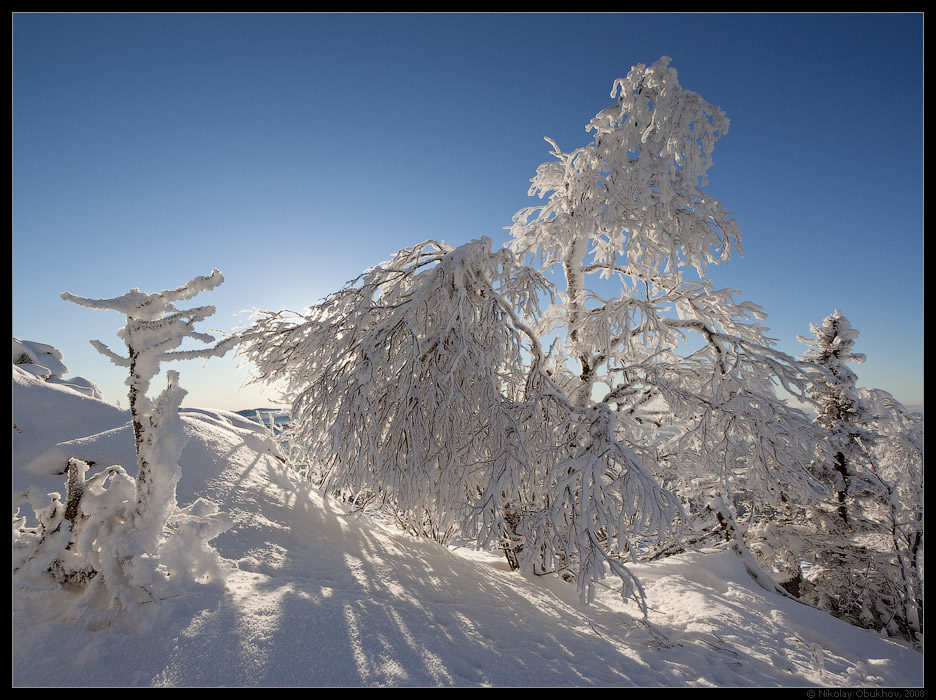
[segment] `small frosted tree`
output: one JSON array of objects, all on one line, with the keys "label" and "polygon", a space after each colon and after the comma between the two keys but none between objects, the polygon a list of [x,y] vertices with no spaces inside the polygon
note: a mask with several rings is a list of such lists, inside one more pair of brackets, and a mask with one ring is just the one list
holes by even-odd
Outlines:
[{"label": "small frosted tree", "polygon": [[800,598],[825,609],[855,625],[904,636],[915,643],[922,640],[923,463],[922,422],[884,391],[861,389],[847,363],[864,361],[864,356],[853,351],[858,334],[838,309],[820,324],[811,324],[812,336],[799,338],[810,347],[802,357],[811,367],[811,394],[817,408],[816,425],[823,429],[827,443],[812,459],[810,467],[816,478],[828,485],[829,498],[783,504],[770,520],[763,519],[751,529],[752,547],[786,577],[786,587]]},{"label": "small frosted tree", "polygon": [[446,542],[455,535],[473,538],[479,545],[503,547],[512,565],[542,573],[553,569],[576,579],[585,600],[591,599],[597,581],[610,572],[620,577],[628,594],[640,590],[624,563],[633,558],[636,535],[659,536],[669,531],[680,510],[670,495],[659,487],[635,455],[616,441],[613,414],[603,406],[578,406],[570,402],[545,371],[543,349],[526,321],[536,317],[546,281],[534,270],[518,265],[509,250],[491,251],[491,240],[483,239],[455,248],[431,241],[404,250],[302,314],[265,313],[241,337],[241,350],[255,366],[260,380],[283,381],[292,404],[292,423],[285,437],[301,447],[318,483],[358,505],[374,504],[394,514],[408,530]]},{"label": "small frosted tree", "polygon": [[[175,487],[179,477],[178,457],[184,444],[179,444],[182,436],[178,410],[185,392],[178,387],[178,372],[167,371],[167,387],[154,402],[148,395],[151,382],[158,375],[162,363],[176,360],[201,359],[224,355],[235,343],[232,337],[218,344],[212,335],[195,331],[195,324],[214,314],[214,306],[204,306],[186,310],[178,310],[174,303],[190,299],[221,284],[224,278],[217,269],[208,277],[197,277],[179,288],[153,293],[144,293],[135,289],[118,298],[94,300],[63,293],[62,298],[88,308],[114,310],[127,315],[127,325],[117,333],[125,342],[128,352],[126,357],[117,355],[99,341],[91,341],[95,348],[117,365],[128,368],[129,403],[137,457],[136,502],[134,513],[134,530],[144,534],[143,551],[151,551],[161,535],[164,524],[175,507]],[[177,350],[187,338],[213,344],[210,348],[194,350]]]},{"label": "small frosted tree", "polygon": [[[811,324],[812,338],[799,335],[799,340],[810,346],[801,359],[816,364],[822,371],[815,374],[812,384],[811,394],[818,406],[817,423],[827,430],[834,458],[831,468],[831,477],[825,477],[832,482],[838,504],[838,513],[847,528],[849,520],[849,486],[855,471],[854,463],[861,450],[862,441],[867,443],[872,436],[861,428],[865,412],[857,392],[857,377],[846,364],[850,362],[861,363],[867,358],[853,350],[858,333],[837,308],[833,313],[824,319],[821,325]],[[821,474],[829,472],[820,458],[816,467]]]},{"label": "small frosted tree", "polygon": [[[56,493],[46,507],[33,489],[22,500],[31,504],[40,521],[38,527],[26,528],[24,519],[19,517],[19,555],[14,568],[22,581],[29,575],[48,573],[59,583],[91,583],[86,596],[90,604],[100,593],[126,611],[156,600],[153,590],[163,576],[157,571],[167,523],[172,519],[179,535],[188,537],[197,532],[196,548],[225,529],[209,504],[200,503],[178,510],[175,491],[181,472],[178,460],[187,440],[178,410],[185,393],[178,385],[178,372],[167,371],[167,386],[154,401],[147,393],[163,362],[223,355],[234,343],[233,337],[216,344],[213,336],[195,331],[194,326],[215,312],[211,305],[180,311],[175,304],[218,286],[224,279],[216,269],[209,277],[199,277],[176,289],[149,294],[135,289],[114,299],[88,299],[65,292],[62,298],[88,308],[115,310],[127,315],[127,324],[118,333],[127,346],[128,356],[119,356],[97,340],[91,343],[118,366],[127,368],[132,427],[137,457],[137,474],[133,478],[120,466],[109,467],[87,479],[88,464],[75,459],[69,460],[66,503]],[[177,350],[187,338],[213,344],[205,350]],[[166,549],[177,559],[179,547],[174,543]],[[180,572],[187,567],[173,566]]]}]

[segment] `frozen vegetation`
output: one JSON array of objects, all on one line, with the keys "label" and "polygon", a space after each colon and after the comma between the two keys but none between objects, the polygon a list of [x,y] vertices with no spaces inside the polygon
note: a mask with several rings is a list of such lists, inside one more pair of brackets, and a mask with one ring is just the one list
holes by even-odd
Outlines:
[{"label": "frozen vegetation", "polygon": [[[728,132],[725,113],[681,86],[666,57],[614,81],[611,105],[590,121],[591,143],[566,153],[554,142],[529,191],[542,203],[516,213],[508,247],[483,238],[456,245],[430,239],[403,250],[302,312],[259,311],[248,326],[220,340],[196,329],[215,309],[178,307],[223,282],[218,270],[173,289],[101,299],[61,295],[89,309],[121,312],[126,356],[92,340],[96,348],[128,373],[129,413],[103,402],[92,381],[70,379],[59,351],[35,342],[13,340],[13,664],[15,685],[341,685],[922,686],[923,630],[923,421],[885,392],[860,388],[848,364],[864,360],[854,349],[859,334],[838,309],[812,329],[801,358],[778,351],[758,306],[712,284],[707,271],[742,252],[739,225],[704,188],[715,142]],[[180,408],[185,393],[177,369],[161,373],[164,362],[221,356],[235,347],[260,383],[275,384],[290,409],[276,429],[237,414]]]}]

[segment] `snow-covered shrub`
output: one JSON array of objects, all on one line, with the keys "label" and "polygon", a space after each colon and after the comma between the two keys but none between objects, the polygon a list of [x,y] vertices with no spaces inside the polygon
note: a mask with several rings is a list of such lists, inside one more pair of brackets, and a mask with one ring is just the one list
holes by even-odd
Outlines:
[{"label": "snow-covered shrub", "polygon": [[89,465],[81,460],[70,459],[67,469],[66,495],[64,503],[59,493],[48,494],[47,505],[42,505],[43,495],[31,489],[20,498],[20,505],[28,503],[35,515],[36,523],[30,523],[27,515],[17,512],[14,518],[14,584],[29,586],[38,581],[47,581],[50,589],[59,585],[80,586],[94,585],[87,591],[89,599],[95,599],[105,592],[123,609],[132,609],[135,605],[151,601],[147,593],[153,581],[140,581],[141,568],[129,565],[119,554],[125,547],[115,551],[115,546],[133,515],[135,481],[122,467],[116,466],[101,470],[88,478]]},{"label": "snow-covered shrub", "polygon": [[[178,372],[167,371],[167,387],[153,400],[146,394],[163,361],[221,356],[234,344],[232,338],[202,350],[176,351],[187,337],[214,344],[214,337],[194,331],[194,324],[214,312],[213,306],[180,311],[174,304],[211,289],[224,280],[216,270],[208,277],[199,277],[176,289],[150,294],[134,290],[114,299],[92,300],[65,293],[63,298],[90,308],[118,310],[127,316],[127,325],[118,332],[128,348],[128,357],[118,356],[96,340],[94,346],[119,366],[127,367],[131,417],[137,457],[137,474],[131,477],[122,466],[112,466],[87,477],[88,465],[75,458],[69,461],[65,504],[59,494],[52,494],[46,505],[33,489],[14,500],[14,583],[27,588],[39,580],[55,585],[87,584],[76,610],[85,616],[102,614],[105,622],[113,611],[121,609],[139,618],[139,605],[158,601],[168,573],[191,577],[196,566],[183,562],[180,552],[194,551],[194,560],[211,563],[204,551],[208,540],[224,529],[223,520],[200,504],[178,513],[175,491],[180,474],[179,458],[187,440],[178,412],[185,393],[178,385]],[[31,506],[36,523],[18,506]]]}]

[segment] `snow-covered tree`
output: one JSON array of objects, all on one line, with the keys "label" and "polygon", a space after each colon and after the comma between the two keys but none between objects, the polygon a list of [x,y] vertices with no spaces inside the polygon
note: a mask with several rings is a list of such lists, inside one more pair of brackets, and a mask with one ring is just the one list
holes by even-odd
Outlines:
[{"label": "snow-covered tree", "polygon": [[802,357],[824,371],[815,374],[811,393],[819,407],[816,421],[828,431],[833,458],[816,458],[812,467],[819,477],[831,482],[835,494],[837,523],[814,513],[812,518],[823,523],[805,538],[811,542],[810,598],[856,624],[902,634],[915,641],[922,632],[922,588],[923,456],[922,423],[885,391],[859,389],[856,376],[846,364],[864,362],[865,356],[853,350],[859,334],[838,308],[819,325],[811,324],[812,337],[799,337],[809,348]]},{"label": "snow-covered tree", "polygon": [[[171,520],[177,537],[189,538],[189,544],[198,548],[225,528],[209,504],[194,504],[186,509],[177,509],[176,487],[181,471],[178,461],[187,439],[178,410],[185,393],[178,385],[178,371],[167,371],[167,388],[154,400],[147,395],[151,384],[165,361],[221,356],[234,345],[234,337],[217,343],[212,335],[197,332],[193,326],[215,312],[212,306],[180,311],[174,304],[220,285],[224,278],[215,269],[209,277],[199,277],[176,289],[149,294],[135,289],[114,299],[88,299],[65,292],[61,297],[88,308],[116,310],[126,315],[128,323],[118,333],[127,346],[128,356],[117,355],[97,340],[91,343],[118,366],[129,368],[128,384],[132,426],[137,457],[137,476],[132,477],[120,466],[109,467],[87,478],[89,465],[77,459],[69,460],[66,499],[55,493],[46,505],[34,489],[23,495],[19,504],[30,504],[39,524],[28,527],[25,516],[14,517],[14,572],[25,585],[38,574],[50,574],[55,583],[89,583],[84,599],[89,609],[97,607],[131,609],[157,600],[154,590],[164,578],[159,567],[161,547],[167,544],[165,528]],[[213,344],[207,349],[177,350],[187,338]],[[179,542],[169,541],[167,551],[177,558]]]},{"label": "snow-covered tree", "polygon": [[[128,352],[126,357],[116,354],[99,341],[91,341],[95,348],[119,366],[128,368],[129,403],[137,456],[136,501],[133,530],[145,535],[146,541],[141,543],[143,551],[151,551],[161,535],[164,524],[175,507],[175,488],[180,472],[176,462],[183,446],[178,410],[185,392],[178,387],[178,372],[167,371],[167,387],[154,402],[148,395],[151,381],[159,374],[163,362],[223,356],[234,344],[233,336],[217,344],[212,335],[196,331],[194,325],[214,314],[213,305],[180,311],[174,304],[216,287],[224,281],[218,269],[206,277],[198,277],[175,289],[146,294],[136,289],[113,299],[88,299],[64,292],[62,298],[88,308],[114,310],[126,315],[128,324],[117,333],[125,342]],[[213,344],[209,349],[177,350],[187,338]]]},{"label": "snow-covered tree", "polygon": [[667,57],[650,66],[639,65],[613,84],[612,95],[617,102],[598,114],[586,128],[595,135],[588,145],[565,153],[552,141],[554,160],[540,166],[529,191],[546,201],[521,211],[514,218],[511,247],[526,258],[561,271],[560,301],[544,314],[536,332],[558,337],[550,357],[554,377],[577,405],[605,404],[616,409],[620,440],[656,465],[657,472],[687,494],[693,486],[702,506],[714,495],[730,498],[742,488],[770,498],[807,498],[819,486],[805,468],[819,437],[805,415],[777,398],[777,387],[802,397],[808,384],[799,361],[776,350],[761,324],[765,314],[753,303],[735,301],[735,290],[714,288],[706,269],[742,252],[739,226],[719,201],[704,191],[715,142],[728,131],[725,113],[681,86]]},{"label": "snow-covered tree", "polygon": [[[797,595],[842,615],[861,606],[853,601],[855,589],[861,587],[855,577],[865,578],[872,568],[869,551],[855,545],[852,539],[853,527],[859,518],[858,501],[849,491],[856,469],[855,460],[861,449],[861,439],[870,440],[871,436],[859,426],[864,411],[856,393],[856,376],[846,365],[850,362],[864,362],[864,356],[853,351],[858,332],[852,328],[848,320],[837,309],[820,324],[811,324],[812,337],[798,336],[809,348],[801,358],[806,364],[810,383],[808,391],[816,409],[815,425],[824,431],[824,439],[816,445],[817,453],[809,457],[810,472],[827,487],[833,500],[818,499],[811,502],[794,500],[778,504],[752,524],[750,539],[761,557],[776,568],[787,589]],[[803,569],[804,560],[808,564],[809,574],[808,581]]]},{"label": "snow-covered tree", "polygon": [[375,504],[395,514],[408,529],[446,542],[455,534],[504,549],[513,565],[538,571],[557,570],[576,578],[585,600],[593,595],[595,582],[610,572],[622,577],[628,594],[638,589],[622,562],[633,555],[634,537],[667,533],[679,513],[675,501],[656,484],[639,460],[616,440],[613,414],[604,406],[581,406],[571,403],[546,372],[542,347],[527,322],[536,318],[546,281],[531,268],[519,266],[508,249],[492,252],[489,238],[455,248],[431,241],[404,250],[302,314],[267,313],[243,333],[241,348],[262,380],[283,381],[292,405],[292,424],[285,437],[300,446],[323,486],[360,505]]},{"label": "snow-covered tree", "polygon": [[[837,308],[833,313],[824,319],[821,325],[811,324],[812,338],[799,336],[799,340],[810,346],[801,359],[816,364],[822,371],[815,375],[810,393],[818,405],[817,423],[829,431],[834,460],[830,466],[833,474],[828,480],[833,481],[838,507],[838,514],[847,526],[849,517],[848,512],[849,487],[854,471],[854,454],[860,451],[861,441],[868,442],[872,436],[861,429],[864,409],[856,392],[857,378],[848,366],[849,362],[862,363],[866,359],[864,355],[853,351],[855,340],[859,334]],[[826,472],[821,457],[817,466],[820,472]]]}]

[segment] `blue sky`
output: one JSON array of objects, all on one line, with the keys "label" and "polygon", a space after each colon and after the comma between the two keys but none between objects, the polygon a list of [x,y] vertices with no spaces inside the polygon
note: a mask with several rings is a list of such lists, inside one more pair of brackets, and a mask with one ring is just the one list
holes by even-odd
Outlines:
[{"label": "blue sky", "polygon": [[[526,191],[538,165],[549,159],[546,135],[568,151],[590,141],[583,127],[610,99],[611,84],[635,65],[671,55],[682,85],[724,109],[732,127],[716,148],[708,188],[740,221],[746,253],[713,276],[765,308],[771,335],[792,355],[806,349],[795,339],[838,307],[861,333],[855,348],[869,359],[854,368],[862,386],[885,388],[907,404],[923,403],[923,14],[472,14],[217,14],[17,14],[13,17],[12,166],[13,336],[60,347],[72,373],[97,381],[108,400],[126,405],[124,375],[87,342],[95,338],[122,352],[119,314],[82,308],[59,299],[63,290],[87,297],[115,297],[135,287],[152,293],[219,268],[227,282],[196,300],[218,308],[205,327],[227,330],[247,320],[244,309],[302,309],[403,247],[431,237],[456,244],[487,235],[502,244],[514,213],[531,202]],[[240,386],[245,376],[233,358],[180,364],[187,405],[238,409],[264,405],[264,397]]]}]

